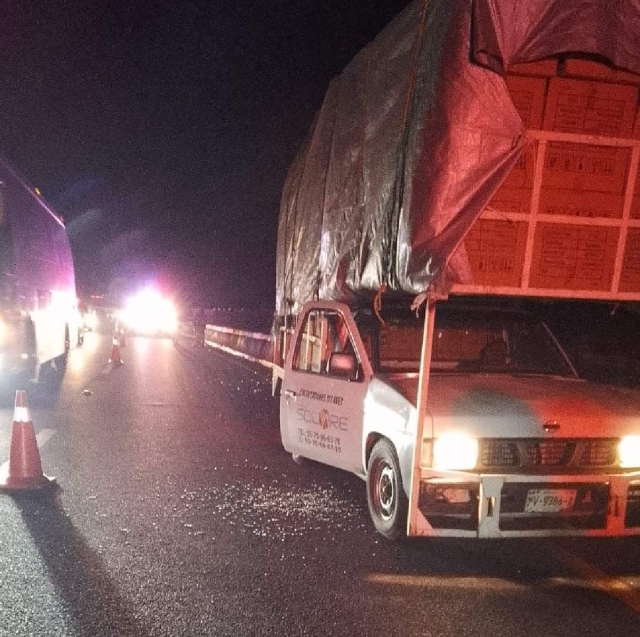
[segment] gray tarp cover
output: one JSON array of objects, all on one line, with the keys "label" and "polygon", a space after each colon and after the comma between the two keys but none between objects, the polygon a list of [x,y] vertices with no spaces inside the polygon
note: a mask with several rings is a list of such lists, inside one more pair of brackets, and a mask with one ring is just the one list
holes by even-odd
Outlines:
[{"label": "gray tarp cover", "polygon": [[468,263],[461,241],[527,145],[526,132],[508,93],[503,75],[506,66],[572,52],[601,55],[617,66],[640,74],[640,0],[415,0],[364,49],[330,85],[307,140],[290,169],[283,192],[278,232],[276,313],[296,312],[302,303],[315,298],[352,301],[386,285],[388,289],[413,295],[468,279]]}]

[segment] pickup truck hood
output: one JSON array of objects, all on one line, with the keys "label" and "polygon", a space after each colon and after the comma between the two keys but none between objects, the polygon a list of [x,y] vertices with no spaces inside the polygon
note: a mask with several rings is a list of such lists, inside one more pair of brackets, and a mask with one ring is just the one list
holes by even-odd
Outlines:
[{"label": "pickup truck hood", "polygon": [[[640,434],[640,391],[595,384],[580,380],[546,376],[489,374],[432,374],[430,381],[428,407],[433,436],[440,436],[444,431],[461,430],[477,437],[559,437],[563,438],[614,437],[629,434]],[[418,381],[415,377],[396,378],[392,383],[407,399],[416,404]],[[557,431],[546,432],[543,426],[547,423],[558,424]],[[424,431],[428,435],[429,422]]]}]

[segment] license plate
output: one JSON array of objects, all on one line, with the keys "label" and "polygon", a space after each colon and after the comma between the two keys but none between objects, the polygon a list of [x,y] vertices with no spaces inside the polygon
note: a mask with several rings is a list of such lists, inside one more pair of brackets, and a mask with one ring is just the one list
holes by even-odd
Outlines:
[{"label": "license plate", "polygon": [[525,513],[557,513],[562,511],[571,509],[574,505],[576,497],[576,490],[564,489],[533,489],[528,491],[527,498],[525,504]]}]

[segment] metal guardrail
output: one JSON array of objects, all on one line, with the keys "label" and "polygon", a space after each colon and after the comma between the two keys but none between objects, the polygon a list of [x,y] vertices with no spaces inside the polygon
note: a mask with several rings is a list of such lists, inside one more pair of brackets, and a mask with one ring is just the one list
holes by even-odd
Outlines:
[{"label": "metal guardrail", "polygon": [[[273,358],[274,338],[269,334],[242,330],[215,325],[207,324],[204,330],[204,345],[208,346],[262,365],[269,368],[274,368]],[[179,336],[196,340],[196,334],[193,323],[182,323],[179,329]]]}]

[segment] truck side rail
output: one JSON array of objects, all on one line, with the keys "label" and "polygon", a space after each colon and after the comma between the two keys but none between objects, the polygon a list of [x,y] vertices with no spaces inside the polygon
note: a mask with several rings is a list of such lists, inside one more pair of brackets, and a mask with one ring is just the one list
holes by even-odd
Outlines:
[{"label": "truck side rail", "polygon": [[[620,301],[637,301],[640,297],[637,258],[640,235],[640,218],[634,204],[639,194],[640,139],[620,138],[529,129],[526,134],[534,148],[533,180],[529,210],[525,212],[485,209],[478,219],[494,223],[505,222],[513,228],[522,226],[526,236],[522,255],[513,259],[518,262],[511,265],[520,272],[518,284],[490,284],[479,282],[453,285],[452,294],[468,294],[590,299]],[[625,151],[629,153],[627,161],[619,160],[626,169],[621,193],[622,205],[618,213],[589,216],[559,211],[552,214],[542,212],[541,198],[545,185],[545,170],[549,170],[550,154],[559,148],[574,150],[577,157],[581,150],[595,148]],[[544,250],[542,241],[545,232],[555,232],[562,229],[569,234],[591,229],[591,242],[601,243],[602,256],[611,272],[610,276],[602,280],[589,281],[589,285],[581,287],[574,283],[565,287],[536,283],[533,273],[539,270]],[[600,270],[606,266],[599,264]]]}]

